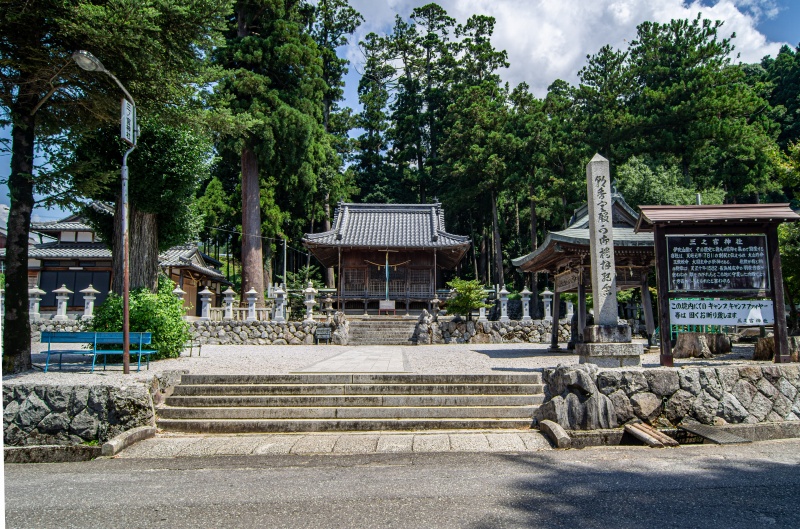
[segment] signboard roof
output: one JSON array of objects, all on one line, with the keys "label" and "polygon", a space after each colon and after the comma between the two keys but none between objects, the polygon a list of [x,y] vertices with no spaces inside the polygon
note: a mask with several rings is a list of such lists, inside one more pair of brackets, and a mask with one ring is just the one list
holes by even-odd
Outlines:
[{"label": "signboard roof", "polygon": [[782,204],[741,204],[676,206],[672,205],[655,205],[639,206],[641,212],[636,227],[636,231],[650,231],[657,225],[673,225],[677,224],[692,225],[699,225],[717,223],[777,223],[800,220],[800,216],[791,209],[787,203]]}]

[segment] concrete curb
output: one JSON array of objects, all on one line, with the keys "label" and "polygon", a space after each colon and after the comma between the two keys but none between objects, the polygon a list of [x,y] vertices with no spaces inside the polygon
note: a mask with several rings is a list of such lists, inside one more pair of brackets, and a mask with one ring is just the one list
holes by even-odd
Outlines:
[{"label": "concrete curb", "polygon": [[142,440],[154,437],[157,430],[154,426],[142,426],[123,432],[102,445],[101,451],[101,455],[106,457],[113,456],[133,444]]},{"label": "concrete curb", "polygon": [[4,447],[4,463],[8,464],[15,463],[51,463],[80,462],[89,461],[98,457],[101,455],[101,447],[97,446],[77,445],[36,445],[38,446]]}]

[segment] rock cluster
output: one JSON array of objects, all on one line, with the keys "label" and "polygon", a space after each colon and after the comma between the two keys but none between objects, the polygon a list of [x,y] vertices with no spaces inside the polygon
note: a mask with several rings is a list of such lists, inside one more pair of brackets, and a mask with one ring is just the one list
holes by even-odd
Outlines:
[{"label": "rock cluster", "polygon": [[42,331],[53,332],[80,332],[86,330],[87,326],[87,320],[68,320],[64,321],[54,320],[31,321],[31,339],[32,343],[40,342],[40,334]]},{"label": "rock cluster", "polygon": [[575,366],[560,366],[543,370],[543,378],[545,389],[546,401],[536,412],[536,421],[549,420],[557,423],[565,429],[576,430],[591,430],[617,427],[617,414],[614,406],[608,396],[599,391],[595,380],[599,368],[591,364]]},{"label": "rock cluster", "polygon": [[596,384],[600,392],[612,401],[619,424],[637,418],[652,424],[667,426],[679,424],[683,420],[694,420],[704,424],[729,423],[751,423],[800,420],[800,368],[795,365],[780,366],[776,365],[758,366],[743,366],[672,368],[662,368],[643,370],[602,370],[597,374]]},{"label": "rock cluster", "polygon": [[100,385],[82,386],[49,384],[45,385],[3,384],[4,422],[4,442],[8,445],[70,445],[93,441],[104,442],[125,431],[139,426],[154,425],[153,402],[146,386],[141,384],[134,384],[127,386]]}]

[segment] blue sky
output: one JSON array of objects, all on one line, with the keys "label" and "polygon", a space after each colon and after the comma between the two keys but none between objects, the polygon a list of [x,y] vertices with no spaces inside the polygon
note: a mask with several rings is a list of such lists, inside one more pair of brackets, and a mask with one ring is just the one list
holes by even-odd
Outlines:
[{"label": "blue sky", "polygon": [[[585,0],[440,0],[440,5],[459,22],[476,13],[494,16],[497,21],[494,43],[497,47],[508,51],[511,67],[500,74],[512,85],[525,81],[538,97],[544,97],[547,87],[558,77],[574,84],[587,54],[593,54],[606,43],[621,49],[635,36],[635,26],[646,20],[666,22],[673,18],[693,18],[701,11],[704,17],[724,20],[722,36],[726,37],[735,31],[734,44],[742,62],[757,62],[766,55],[774,55],[784,43],[794,47],[800,44],[800,0],[593,0],[589,3]],[[390,29],[396,14],[406,17],[414,7],[426,4],[429,0],[350,0],[352,5],[365,16],[365,22],[358,30],[350,45],[341,50],[351,61],[345,92],[345,104],[358,109],[356,91],[360,70],[360,53],[356,42],[369,32],[385,33]],[[34,220],[50,220],[66,216],[64,211],[36,209],[34,213]],[[9,172],[10,154],[3,151],[0,155],[0,179],[7,179]],[[0,204],[9,204],[7,187],[0,184]],[[0,136],[9,137],[9,130],[2,130]]]}]

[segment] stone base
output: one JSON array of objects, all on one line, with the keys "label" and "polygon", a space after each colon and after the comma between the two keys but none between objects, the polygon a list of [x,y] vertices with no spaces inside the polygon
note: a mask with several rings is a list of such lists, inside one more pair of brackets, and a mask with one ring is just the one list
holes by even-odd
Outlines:
[{"label": "stone base", "polygon": [[589,343],[631,343],[631,327],[626,323],[621,325],[592,325],[584,327],[583,336],[584,342]]},{"label": "stone base", "polygon": [[579,363],[589,363],[606,368],[631,367],[641,366],[641,356],[643,353],[643,348],[642,344],[636,343],[585,343],[581,344],[577,344],[575,350],[579,357]]}]

